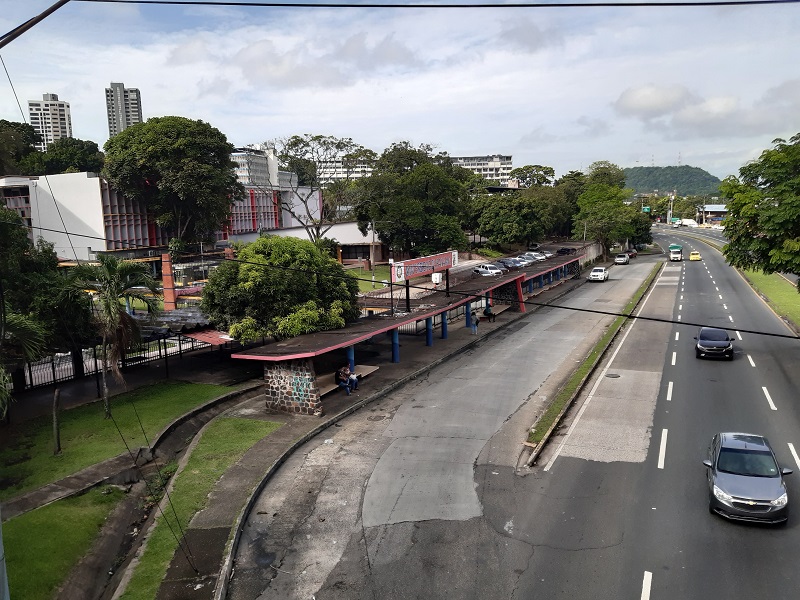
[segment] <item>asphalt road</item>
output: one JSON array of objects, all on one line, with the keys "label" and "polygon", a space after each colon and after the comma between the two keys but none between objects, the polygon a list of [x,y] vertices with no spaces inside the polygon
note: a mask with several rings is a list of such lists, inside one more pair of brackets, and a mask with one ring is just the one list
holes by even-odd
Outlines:
[{"label": "asphalt road", "polygon": [[[800,341],[738,332],[735,361],[696,360],[692,338],[699,323],[739,330],[790,333],[716,251],[676,230],[655,233],[664,242],[681,240],[687,253],[698,248],[704,260],[666,264],[640,312],[669,322],[637,321],[628,329],[532,470],[518,467],[519,444],[559,371],[586,356],[586,333],[606,327],[610,317],[548,309],[534,313],[491,340],[347,420],[297,452],[265,490],[243,538],[229,598],[523,598],[616,599],[797,598],[800,517],[779,528],[734,524],[708,513],[703,459],[712,434],[727,429],[768,435],[782,464],[799,471],[788,479],[790,498],[800,506],[800,411],[793,403],[800,381]],[[573,306],[618,311],[657,259],[643,258],[612,268],[610,282],[586,285],[565,300]]]}]

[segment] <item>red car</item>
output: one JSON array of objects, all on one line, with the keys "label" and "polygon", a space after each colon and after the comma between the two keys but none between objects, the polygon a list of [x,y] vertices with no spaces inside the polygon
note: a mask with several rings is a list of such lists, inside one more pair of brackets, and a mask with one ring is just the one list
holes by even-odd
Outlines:
[{"label": "red car", "polygon": [[629,249],[624,252],[627,253],[630,258],[636,258],[638,253],[637,254],[637,250],[633,248]]}]

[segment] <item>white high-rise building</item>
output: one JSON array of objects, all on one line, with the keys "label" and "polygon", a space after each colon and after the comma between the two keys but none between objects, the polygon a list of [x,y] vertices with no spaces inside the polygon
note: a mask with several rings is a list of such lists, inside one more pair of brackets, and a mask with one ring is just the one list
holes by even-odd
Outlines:
[{"label": "white high-rise building", "polygon": [[133,124],[142,122],[141,96],[138,88],[125,88],[123,83],[110,82],[110,87],[105,89],[109,134],[110,138]]},{"label": "white high-rise building", "polygon": [[489,180],[493,180],[498,182],[502,185],[508,185],[510,179],[509,175],[513,168],[512,155],[489,155],[487,156],[457,157],[451,157],[454,164],[469,170]]},{"label": "white high-rise building", "polygon": [[72,129],[70,107],[69,103],[58,99],[58,94],[43,94],[42,101],[28,100],[29,120],[35,131],[42,137],[42,142],[36,144],[36,148],[42,152],[46,151],[49,144],[59,139],[72,137]]}]

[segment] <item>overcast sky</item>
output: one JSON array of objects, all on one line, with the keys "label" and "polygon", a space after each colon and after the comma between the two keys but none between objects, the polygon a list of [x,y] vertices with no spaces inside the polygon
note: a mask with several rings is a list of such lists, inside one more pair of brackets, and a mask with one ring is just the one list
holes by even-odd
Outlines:
[{"label": "overcast sky", "polygon": [[[27,118],[27,101],[52,92],[71,104],[73,136],[104,144],[108,136],[104,90],[113,80],[141,90],[144,117],[178,115],[209,122],[239,146],[303,132],[348,137],[378,153],[397,140],[429,144],[452,155],[512,154],[514,165],[539,164],[555,167],[557,176],[605,159],[624,167],[685,164],[700,167],[721,178],[735,173],[779,137],[788,138],[800,131],[800,4],[749,7],[607,8],[376,9],[179,7],[90,3],[75,0],[0,51]],[[0,0],[0,28],[4,33],[50,6],[52,0]],[[0,118],[21,121],[21,114],[5,74],[0,85]]]}]

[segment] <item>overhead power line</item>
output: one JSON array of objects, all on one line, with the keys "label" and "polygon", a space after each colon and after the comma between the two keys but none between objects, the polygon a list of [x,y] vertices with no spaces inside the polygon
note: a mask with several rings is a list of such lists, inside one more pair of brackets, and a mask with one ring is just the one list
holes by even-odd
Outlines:
[{"label": "overhead power line", "polygon": [[80,2],[132,4],[244,7],[301,8],[350,8],[391,9],[507,9],[530,8],[570,8],[593,7],[677,7],[774,5],[799,3],[800,0],[718,0],[648,2],[574,2],[552,3],[510,3],[506,4],[490,3],[455,3],[451,4],[431,3],[389,3],[385,4],[361,3],[299,2],[295,3],[283,2],[236,2],[231,0],[74,0]]}]

